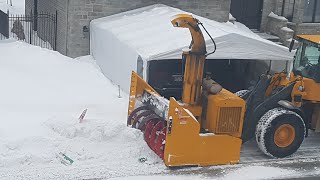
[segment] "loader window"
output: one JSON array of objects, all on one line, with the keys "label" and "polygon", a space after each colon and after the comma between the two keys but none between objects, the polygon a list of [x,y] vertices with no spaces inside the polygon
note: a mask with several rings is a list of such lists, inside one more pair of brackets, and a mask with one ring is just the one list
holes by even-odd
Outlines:
[{"label": "loader window", "polygon": [[294,69],[293,70],[295,74],[314,79],[315,80],[320,80],[320,48],[308,45],[309,44],[303,44],[298,50],[296,54],[294,65]]}]

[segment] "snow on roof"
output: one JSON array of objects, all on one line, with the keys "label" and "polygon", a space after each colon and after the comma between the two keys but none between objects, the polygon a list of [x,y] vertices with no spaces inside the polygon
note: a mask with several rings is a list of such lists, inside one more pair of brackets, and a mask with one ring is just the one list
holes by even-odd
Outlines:
[{"label": "snow on roof", "polygon": [[293,30],[287,27],[282,27],[281,30],[288,32],[295,32]]},{"label": "snow on roof", "polygon": [[[189,31],[185,29],[173,27],[170,21],[174,15],[182,13],[192,14],[182,10],[164,5],[158,4],[121,13],[107,17],[96,19],[91,22],[91,29],[93,33],[98,29],[112,34],[117,40],[126,45],[135,51],[145,60],[177,59],[181,58],[182,49],[186,47],[190,44],[191,38]],[[192,15],[201,21],[215,40],[217,44],[217,49],[216,53],[209,56],[208,59],[246,59],[269,60],[291,60],[293,55],[289,53],[287,48],[266,40],[255,34],[242,24],[237,22],[233,24],[229,22],[222,23],[195,15]],[[203,30],[209,53],[214,45],[207,34]]]},{"label": "snow on roof", "polygon": [[267,16],[272,17],[278,19],[278,20],[287,21],[287,19],[285,17],[281,16],[278,15],[272,12],[269,12],[271,13]]}]

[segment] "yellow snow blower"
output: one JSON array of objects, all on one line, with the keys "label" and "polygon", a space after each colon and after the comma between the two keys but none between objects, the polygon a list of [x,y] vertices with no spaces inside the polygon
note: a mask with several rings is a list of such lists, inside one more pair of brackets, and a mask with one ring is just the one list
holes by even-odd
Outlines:
[{"label": "yellow snow blower", "polygon": [[162,158],[167,166],[176,166],[197,165],[201,166],[238,163],[240,158],[240,150],[242,142],[241,138],[245,107],[245,101],[222,87],[211,79],[209,75],[203,78],[204,63],[207,55],[206,46],[202,32],[199,25],[203,24],[188,14],[180,14],[175,16],[171,22],[175,27],[188,28],[192,37],[190,48],[183,52],[183,60],[185,65],[182,102],[178,102],[173,96],[169,100],[161,96],[148,84],[134,72],[132,72],[127,125],[139,129],[144,132],[144,136],[145,140],[149,146],[158,156]]}]

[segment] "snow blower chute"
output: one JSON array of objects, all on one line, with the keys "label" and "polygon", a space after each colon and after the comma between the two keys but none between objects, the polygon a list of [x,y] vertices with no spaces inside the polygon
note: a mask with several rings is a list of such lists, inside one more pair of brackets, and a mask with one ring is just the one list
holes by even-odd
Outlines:
[{"label": "snow blower chute", "polygon": [[198,165],[200,166],[238,163],[240,158],[240,150],[242,142],[241,137],[243,120],[245,108],[245,101],[223,88],[208,76],[203,79],[203,73],[205,59],[207,55],[205,41],[199,25],[203,25],[198,20],[187,14],[177,14],[171,22],[176,27],[188,28],[192,37],[192,41],[189,49],[183,52],[183,60],[185,65],[182,101],[177,102],[173,96],[169,100],[160,96],[153,88],[134,72],[132,72],[127,124],[144,132],[144,136],[145,140],[149,146],[158,156],[162,158],[167,166],[175,166]]}]

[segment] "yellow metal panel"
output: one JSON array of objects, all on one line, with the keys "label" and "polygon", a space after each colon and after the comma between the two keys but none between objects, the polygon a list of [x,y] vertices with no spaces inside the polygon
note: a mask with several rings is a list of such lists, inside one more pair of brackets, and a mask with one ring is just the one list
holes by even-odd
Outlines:
[{"label": "yellow metal panel", "polygon": [[[215,133],[228,134],[237,137],[241,137],[242,128],[243,120],[245,109],[245,101],[227,90],[223,89],[221,92],[216,95],[212,95],[208,96],[208,102],[206,119],[203,122],[203,129],[207,129],[211,132]],[[238,129],[238,131],[232,130],[232,126]],[[221,131],[228,127],[231,128],[226,131]]]},{"label": "yellow metal panel", "polygon": [[240,130],[241,115],[242,107],[221,107],[220,110],[219,115],[219,119],[217,123],[217,126],[216,133],[222,134],[221,133],[227,134],[230,133],[238,133]]},{"label": "yellow metal panel", "polygon": [[169,114],[170,118],[168,125],[172,124],[171,129],[167,131],[164,159],[166,165],[169,166],[198,165],[202,166],[224,164],[231,164],[238,163],[240,158],[241,139],[227,135],[216,135],[211,133],[203,134],[199,134],[200,129],[200,125],[190,112],[182,107],[172,98],[170,100],[170,105]]},{"label": "yellow metal panel", "polygon": [[[320,102],[320,83],[316,83],[313,79],[307,78],[302,78],[301,80],[297,81],[293,89],[292,93],[292,97],[297,94],[301,94],[303,99],[303,100],[316,101]],[[304,91],[302,92],[299,91],[299,86],[303,86],[304,87]]]},{"label": "yellow metal panel", "polygon": [[191,52],[200,54],[204,55],[206,52],[206,46],[204,38],[202,33],[198,25],[198,20],[194,18],[193,17],[192,15],[184,14],[179,14],[173,17],[171,22],[174,27],[177,27],[188,28],[191,34],[193,43],[191,48]]},{"label": "yellow metal panel", "polygon": [[130,94],[129,100],[128,115],[130,115],[132,111],[137,107],[135,107],[136,99],[136,98],[141,96],[145,90],[146,91],[152,92],[158,95],[159,95],[150,85],[141,78],[138,74],[133,71],[132,70],[131,81],[130,90],[129,94]]},{"label": "yellow metal panel", "polygon": [[298,35],[296,36],[302,39],[304,39],[317,44],[320,44],[320,35]]}]

